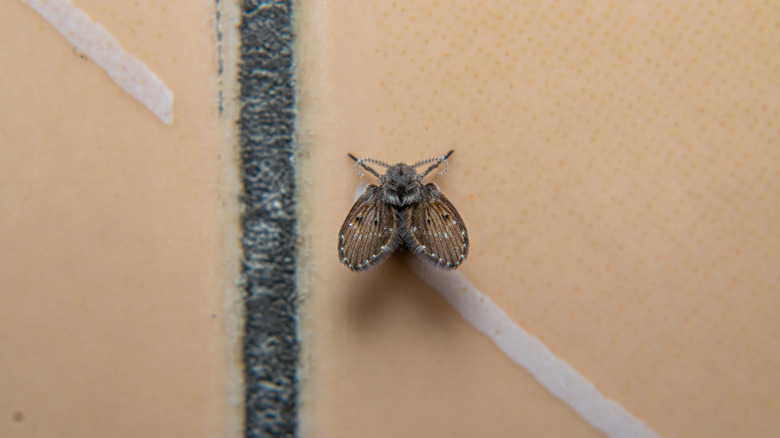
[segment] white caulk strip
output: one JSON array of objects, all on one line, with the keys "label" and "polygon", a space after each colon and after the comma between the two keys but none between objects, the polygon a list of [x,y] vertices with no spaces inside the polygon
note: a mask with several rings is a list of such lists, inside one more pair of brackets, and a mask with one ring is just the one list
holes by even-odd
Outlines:
[{"label": "white caulk strip", "polygon": [[354,194],[354,201],[355,201],[364,193],[366,188],[367,188],[368,183],[361,179],[358,185]]},{"label": "white caulk strip", "polygon": [[658,434],[616,402],[608,399],[596,389],[594,385],[563,360],[559,359],[539,340],[528,333],[512,321],[506,313],[478,290],[460,272],[444,272],[416,258],[410,258],[413,271],[422,279],[441,294],[471,325],[494,341],[499,348],[513,361],[533,374],[543,386],[566,403],[593,426],[613,438],[659,438]]},{"label": "white caulk strip", "polygon": [[123,89],[147,107],[166,124],[170,125],[173,121],[173,93],[147,66],[126,52],[115,38],[101,25],[93,20],[83,11],[75,6],[68,0],[22,0],[46,19],[78,50],[84,54],[105,70],[112,79]]}]

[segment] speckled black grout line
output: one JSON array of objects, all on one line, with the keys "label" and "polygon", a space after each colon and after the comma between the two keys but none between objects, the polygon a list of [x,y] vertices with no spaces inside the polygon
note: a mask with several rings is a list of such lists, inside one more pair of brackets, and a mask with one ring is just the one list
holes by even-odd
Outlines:
[{"label": "speckled black grout line", "polygon": [[241,62],[239,75],[241,111],[239,120],[240,130],[242,175],[244,194],[243,237],[246,319],[243,351],[246,391],[246,437],[294,437],[297,426],[297,404],[298,392],[296,376],[299,352],[296,328],[297,320],[297,291],[295,277],[295,244],[296,240],[294,143],[295,107],[293,56],[292,0],[265,1],[241,0]]}]

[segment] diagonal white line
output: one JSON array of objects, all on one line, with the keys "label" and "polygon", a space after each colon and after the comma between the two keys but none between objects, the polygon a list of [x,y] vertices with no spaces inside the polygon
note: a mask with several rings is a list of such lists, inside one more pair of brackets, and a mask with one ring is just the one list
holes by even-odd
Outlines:
[{"label": "diagonal white line", "polygon": [[167,125],[173,123],[173,93],[146,65],[125,51],[116,39],[101,25],[93,20],[83,11],[75,6],[68,0],[21,0],[35,10],[55,27],[74,47],[86,55],[107,72],[110,77],[123,89],[147,107]]},{"label": "diagonal white line", "polygon": [[593,426],[612,438],[659,438],[660,436],[639,419],[635,417],[620,404],[607,398],[596,389],[594,385],[567,363],[557,357],[538,339],[528,333],[512,321],[506,313],[477,289],[460,272],[444,272],[416,258],[410,257],[411,268],[418,276],[437,291],[462,315],[464,319],[489,338],[514,362],[527,370],[554,395],[561,399]]}]

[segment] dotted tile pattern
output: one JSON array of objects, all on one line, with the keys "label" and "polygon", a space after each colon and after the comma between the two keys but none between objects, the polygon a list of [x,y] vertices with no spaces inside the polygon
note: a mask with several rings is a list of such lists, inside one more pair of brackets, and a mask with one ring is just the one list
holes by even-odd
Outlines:
[{"label": "dotted tile pattern", "polygon": [[[780,407],[780,207],[780,5],[770,2],[593,2],[559,3],[430,1],[365,4],[353,1],[331,6],[322,62],[329,90],[317,97],[328,102],[324,125],[330,130],[324,144],[386,160],[414,160],[455,148],[449,174],[436,180],[462,214],[471,234],[472,252],[462,269],[469,279],[560,356],[663,435],[700,437],[771,436]],[[313,261],[324,271],[334,265],[333,242],[324,228],[340,221],[339,212],[324,213],[312,236]],[[339,152],[330,151],[326,168],[346,169],[326,188],[311,190],[315,193],[344,190],[353,182]]]}]

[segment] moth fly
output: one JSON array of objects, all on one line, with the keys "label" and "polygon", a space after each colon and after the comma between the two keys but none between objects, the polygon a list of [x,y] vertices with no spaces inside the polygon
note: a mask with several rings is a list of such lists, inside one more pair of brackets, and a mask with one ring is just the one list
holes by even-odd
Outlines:
[{"label": "moth fly", "polygon": [[[433,171],[443,165],[442,175],[448,170],[447,160],[454,151],[450,150],[445,156],[426,159],[410,165],[399,163],[391,165],[372,158],[357,158],[351,154],[347,154],[355,163],[355,172],[363,177],[362,168],[378,178],[378,185],[369,184],[350,210],[340,230],[338,250],[340,261],[353,271],[365,271],[378,265],[399,248],[405,247],[416,255],[444,270],[453,270],[460,266],[467,257],[469,246],[467,229],[459,213],[434,183],[425,182],[425,177]],[[371,164],[384,168],[385,172],[381,174],[367,164]],[[427,166],[424,171],[418,173],[418,167]]]}]

